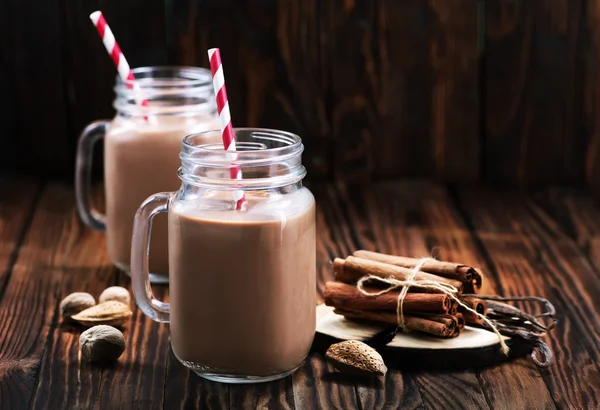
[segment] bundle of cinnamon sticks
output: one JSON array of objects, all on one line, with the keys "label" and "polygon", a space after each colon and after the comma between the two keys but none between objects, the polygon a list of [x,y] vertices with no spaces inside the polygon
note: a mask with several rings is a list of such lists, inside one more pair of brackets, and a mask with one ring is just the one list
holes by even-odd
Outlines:
[{"label": "bundle of cinnamon sticks", "polygon": [[[418,281],[433,281],[454,287],[457,291],[455,295],[465,304],[479,313],[485,315],[487,311],[486,302],[473,296],[463,297],[464,293],[475,294],[481,289],[483,278],[480,270],[461,264],[432,260],[427,260],[414,277],[415,284],[408,289],[408,293],[402,301],[403,319],[406,328],[440,337],[449,338],[458,336],[466,324],[482,324],[482,318],[463,308],[451,296],[430,287],[419,287]],[[418,259],[384,254],[361,250],[344,259],[336,258],[333,264],[335,281],[326,283],[325,296],[325,304],[335,308],[335,312],[350,320],[373,322],[389,326],[398,326],[397,308],[400,288],[375,296],[365,294],[355,286],[358,280],[368,275],[405,281],[413,273],[412,269],[422,262]],[[362,288],[370,293],[376,293],[382,289],[376,282]]]}]

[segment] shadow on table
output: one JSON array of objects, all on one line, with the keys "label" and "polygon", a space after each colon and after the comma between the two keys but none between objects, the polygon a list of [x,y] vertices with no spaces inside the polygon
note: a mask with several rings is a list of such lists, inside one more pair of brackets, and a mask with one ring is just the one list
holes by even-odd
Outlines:
[{"label": "shadow on table", "polygon": [[[511,350],[508,357],[501,352],[498,345],[476,349],[454,349],[450,352],[446,351],[426,349],[412,349],[384,348],[379,350],[388,368],[393,369],[410,371],[443,370],[456,370],[489,367],[531,353],[532,345],[514,339],[507,342]],[[324,356],[326,351],[331,344],[341,341],[328,335],[316,334],[311,351]]]}]

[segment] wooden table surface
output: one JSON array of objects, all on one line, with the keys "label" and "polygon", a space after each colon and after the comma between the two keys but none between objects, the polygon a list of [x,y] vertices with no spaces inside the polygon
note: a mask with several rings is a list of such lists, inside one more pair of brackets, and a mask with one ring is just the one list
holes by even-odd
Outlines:
[{"label": "wooden table surface", "polygon": [[[129,279],[112,267],[105,251],[104,235],[82,225],[75,212],[72,187],[55,183],[44,184],[34,179],[0,177],[0,409],[125,409],[252,408],[353,409],[392,408],[595,409],[600,408],[600,213],[585,191],[572,188],[544,188],[524,194],[485,188],[446,187],[424,182],[388,182],[361,188],[329,185],[311,185],[318,202],[318,289],[331,277],[329,260],[361,248],[414,256],[433,255],[441,259],[460,261],[484,269],[494,291],[506,295],[541,295],[554,302],[561,322],[547,339],[556,356],[556,365],[544,370],[537,368],[527,356],[490,368],[455,371],[389,371],[384,380],[361,381],[338,377],[320,355],[313,353],[298,371],[282,381],[257,385],[230,386],[201,380],[177,362],[169,348],[169,327],[151,321],[137,310],[125,333],[127,348],[117,364],[101,367],[78,361],[78,331],[61,323],[58,307],[61,298],[74,291],[87,291],[96,296],[110,284],[130,285]],[[167,289],[156,288],[160,297],[167,297]]]}]

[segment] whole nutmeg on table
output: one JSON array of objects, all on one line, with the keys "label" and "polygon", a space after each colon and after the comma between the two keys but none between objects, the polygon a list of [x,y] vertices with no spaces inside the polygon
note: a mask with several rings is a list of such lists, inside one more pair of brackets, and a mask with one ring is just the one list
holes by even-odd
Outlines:
[{"label": "whole nutmeg on table", "polygon": [[93,296],[88,293],[82,292],[76,292],[70,294],[63,299],[60,304],[60,312],[62,317],[66,319],[70,319],[74,315],[97,304]]},{"label": "whole nutmeg on table", "polygon": [[380,354],[374,349],[368,345],[362,342],[354,340],[349,340],[331,345],[327,351],[325,356],[333,365],[337,369],[342,372],[360,376],[378,376],[386,374],[387,368]]},{"label": "whole nutmeg on table", "polygon": [[79,341],[81,354],[85,359],[96,362],[105,361],[112,361],[117,359],[121,356],[125,349],[125,343],[123,335],[119,330],[111,326],[105,325],[98,325],[88,329],[81,334]]},{"label": "whole nutmeg on table", "polygon": [[133,314],[129,305],[116,301],[107,301],[91,307],[72,316],[72,319],[80,323],[85,326],[105,325],[116,326],[121,326],[125,324]]},{"label": "whole nutmeg on table", "polygon": [[131,301],[130,293],[126,288],[118,286],[113,286],[106,289],[100,294],[99,301],[100,303],[113,300],[118,301],[125,304],[129,306]]}]

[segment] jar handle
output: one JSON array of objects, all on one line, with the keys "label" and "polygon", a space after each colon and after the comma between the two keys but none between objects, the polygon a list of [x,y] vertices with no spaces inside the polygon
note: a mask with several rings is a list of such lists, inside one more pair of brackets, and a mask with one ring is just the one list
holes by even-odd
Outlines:
[{"label": "jar handle", "polygon": [[105,216],[92,208],[91,203],[90,187],[93,152],[93,148],[96,142],[104,137],[110,124],[107,120],[93,122],[88,125],[79,136],[76,158],[75,181],[76,206],[79,215],[83,222],[94,230],[105,231],[106,225]]},{"label": "jar handle", "polygon": [[158,322],[169,322],[170,318],[170,304],[160,301],[154,297],[150,284],[149,277],[149,246],[151,237],[152,221],[155,216],[160,213],[168,212],[170,199],[173,193],[165,192],[155,194],[147,198],[141,205],[135,215],[133,230],[131,254],[131,271],[133,290],[136,303],[145,315]]}]

